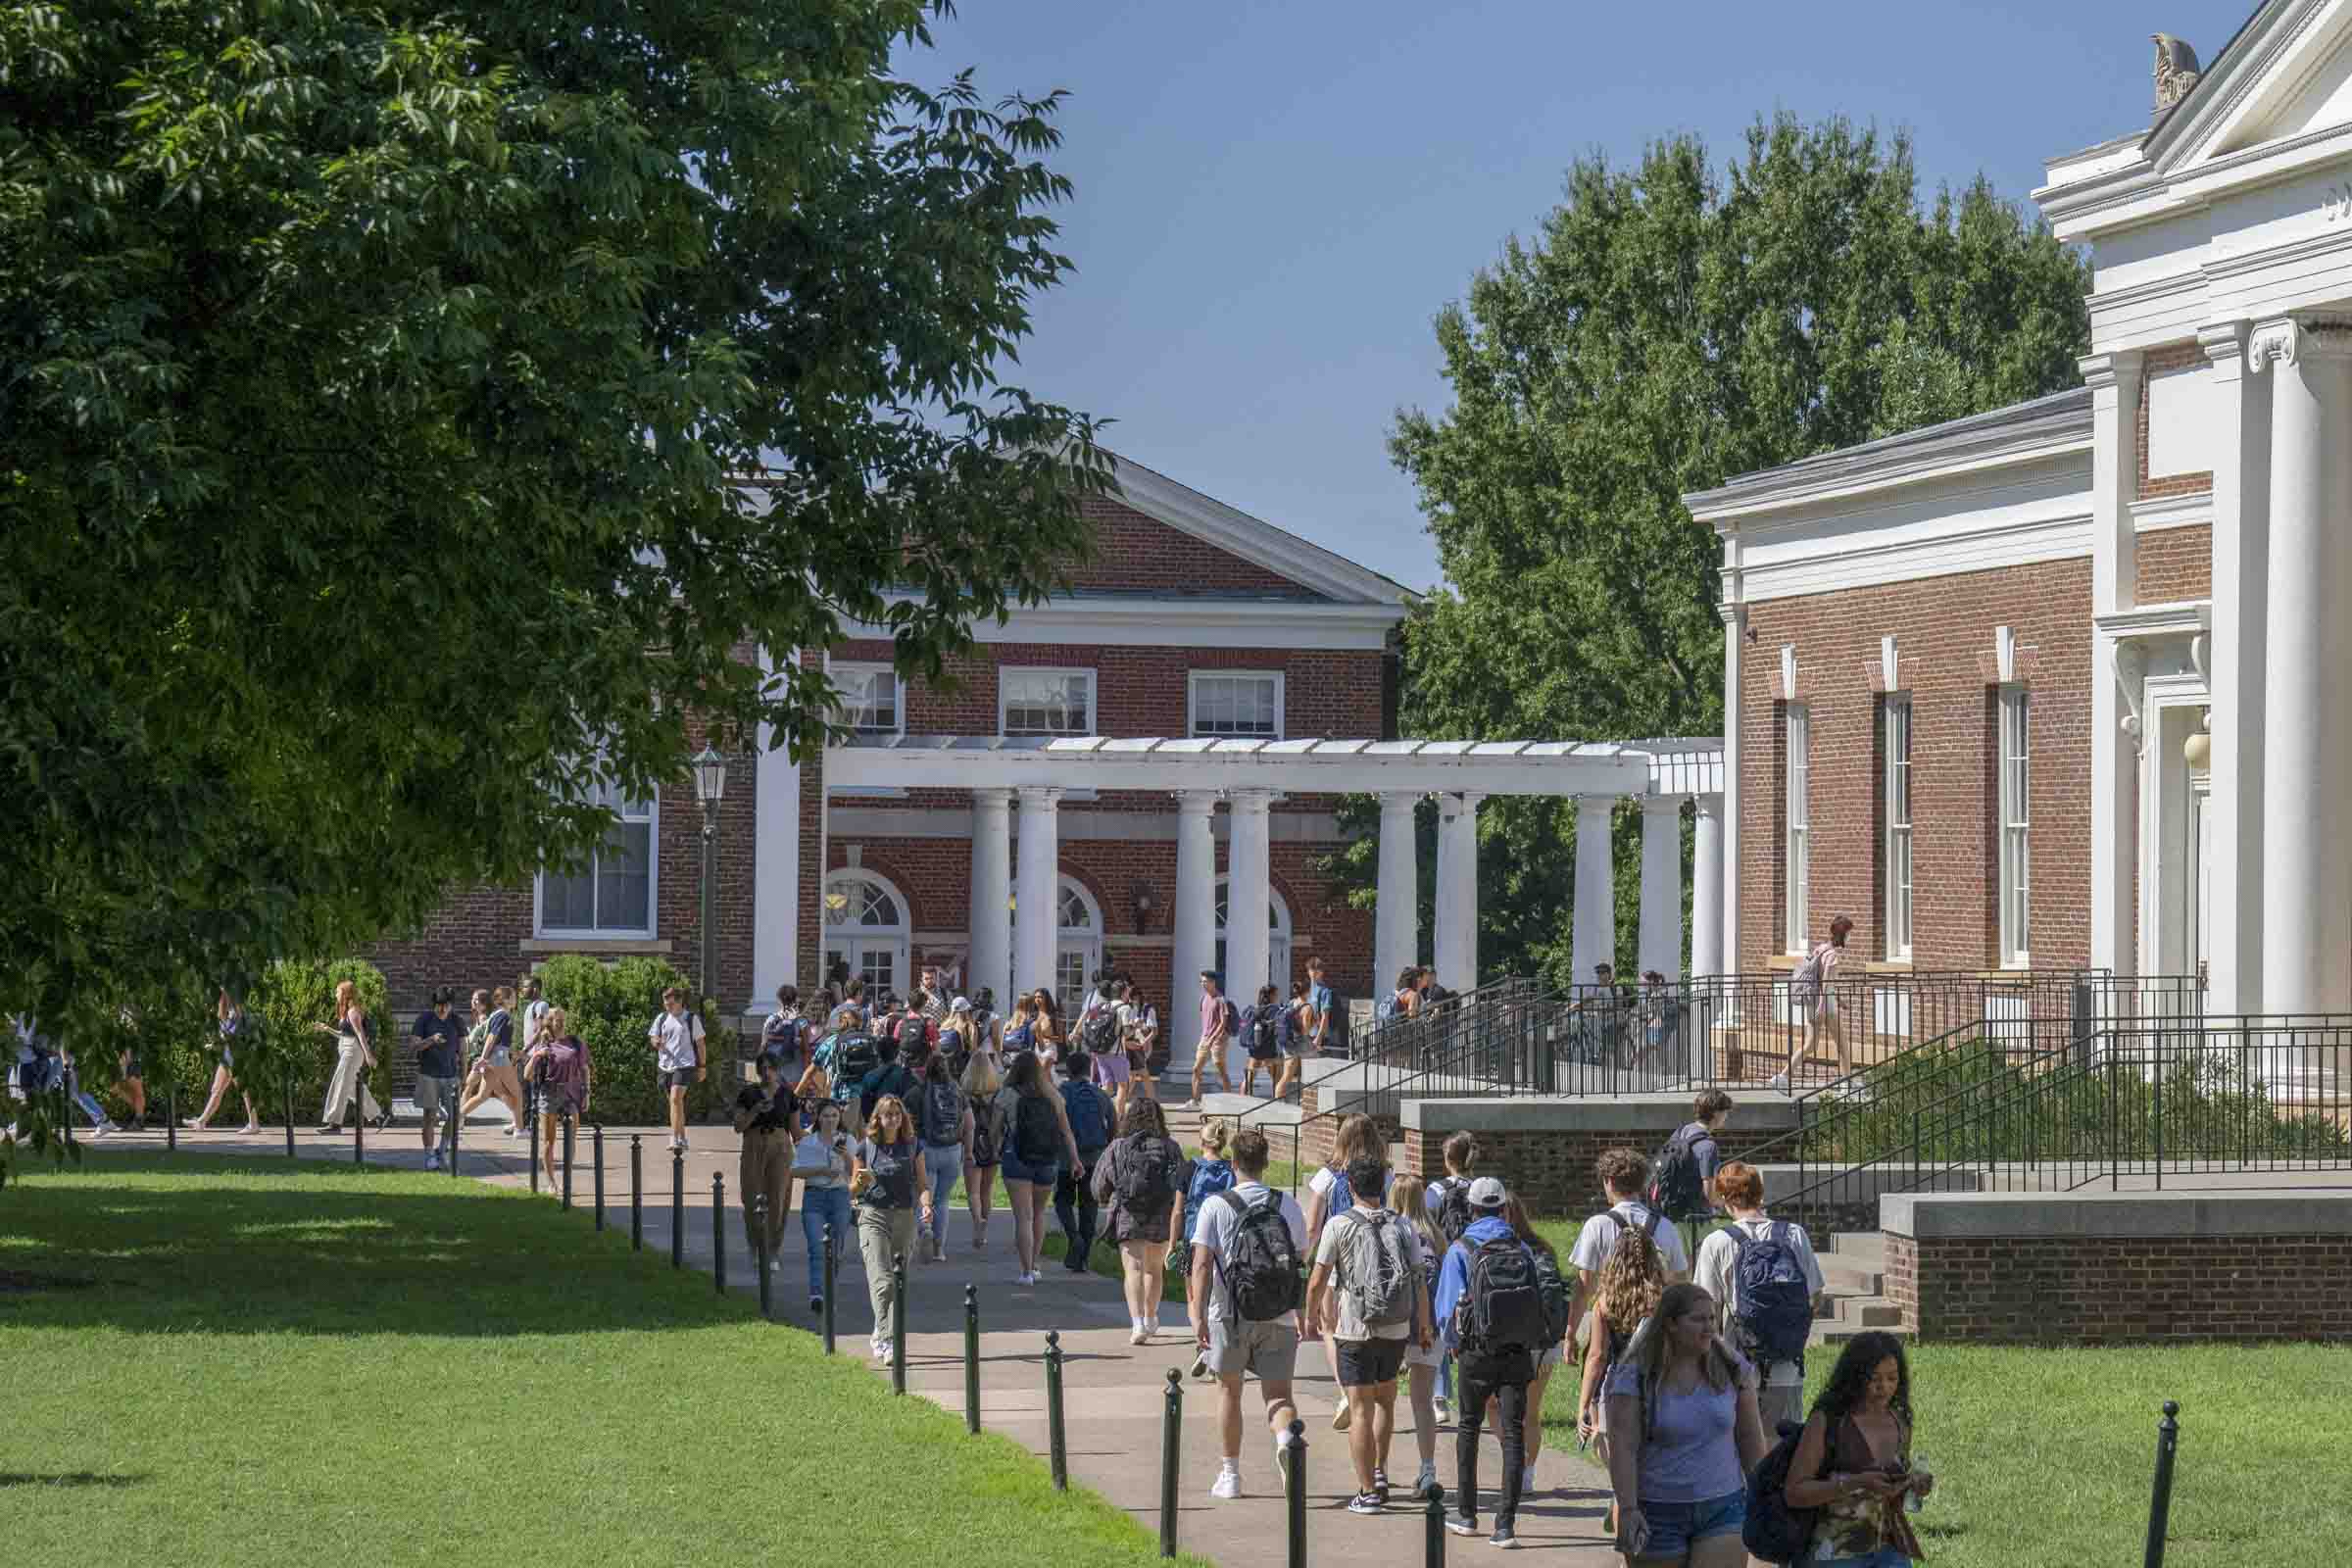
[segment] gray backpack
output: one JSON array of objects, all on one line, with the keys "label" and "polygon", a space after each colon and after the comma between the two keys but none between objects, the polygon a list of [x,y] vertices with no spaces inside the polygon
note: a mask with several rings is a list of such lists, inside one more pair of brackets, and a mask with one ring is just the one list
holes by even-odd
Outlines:
[{"label": "gray backpack", "polygon": [[1410,1322],[1415,1316],[1417,1273],[1406,1258],[1402,1223],[1386,1211],[1367,1212],[1350,1206],[1337,1218],[1344,1223],[1333,1271],[1356,1316],[1370,1329]]}]

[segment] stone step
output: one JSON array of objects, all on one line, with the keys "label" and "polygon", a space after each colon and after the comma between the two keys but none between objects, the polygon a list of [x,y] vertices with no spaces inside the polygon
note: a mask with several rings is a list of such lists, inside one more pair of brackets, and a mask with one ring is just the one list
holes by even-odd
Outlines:
[{"label": "stone step", "polygon": [[1841,1347],[1862,1332],[1884,1332],[1907,1341],[1913,1338],[1913,1331],[1897,1321],[1875,1327],[1859,1324],[1817,1325],[1808,1339],[1808,1345],[1816,1347]]}]

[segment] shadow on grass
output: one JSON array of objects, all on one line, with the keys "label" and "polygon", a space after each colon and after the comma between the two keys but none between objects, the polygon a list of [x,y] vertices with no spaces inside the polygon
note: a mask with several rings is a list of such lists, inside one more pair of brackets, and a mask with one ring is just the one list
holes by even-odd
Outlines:
[{"label": "shadow on grass", "polygon": [[50,1474],[0,1472],[0,1488],[37,1487],[120,1489],[146,1484],[154,1479],[148,1474],[127,1475],[104,1474],[83,1471]]}]

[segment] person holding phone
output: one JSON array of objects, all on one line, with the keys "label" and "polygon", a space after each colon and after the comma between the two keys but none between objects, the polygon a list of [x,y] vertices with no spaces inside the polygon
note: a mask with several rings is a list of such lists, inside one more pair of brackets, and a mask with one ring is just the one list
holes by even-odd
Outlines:
[{"label": "person holding phone", "polygon": [[[759,1080],[739,1091],[732,1122],[742,1139],[738,1191],[743,1209],[747,1240],[756,1257],[764,1242],[771,1272],[780,1271],[780,1248],[791,1197],[798,1103],[784,1077],[781,1054],[763,1054],[755,1064]],[[766,1198],[764,1234],[755,1216],[755,1199]]]},{"label": "person holding phone", "polygon": [[1820,1508],[1815,1563],[1842,1568],[1910,1568],[1922,1550],[1904,1513],[1905,1498],[1924,1498],[1934,1488],[1934,1477],[1911,1463],[1912,1414],[1910,1381],[1902,1342],[1893,1335],[1872,1330],[1858,1335],[1844,1347],[1822,1394],[1816,1399],[1789,1466],[1786,1496],[1790,1508]]},{"label": "person holding phone", "polygon": [[827,1099],[815,1102],[809,1130],[795,1147],[790,1175],[801,1184],[801,1217],[808,1253],[809,1311],[820,1315],[824,1302],[824,1255],[826,1249],[839,1247],[849,1236],[852,1208],[849,1188],[854,1161],[840,1104]]}]

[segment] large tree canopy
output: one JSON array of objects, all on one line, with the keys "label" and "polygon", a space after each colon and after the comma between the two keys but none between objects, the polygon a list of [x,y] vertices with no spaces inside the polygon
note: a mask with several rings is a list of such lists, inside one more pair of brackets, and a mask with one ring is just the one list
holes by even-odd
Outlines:
[{"label": "large tree canopy", "polygon": [[452,879],[516,880],[598,841],[612,793],[677,783],[704,732],[817,744],[829,703],[820,671],[746,663],[745,651],[825,645],[844,616],[889,624],[909,669],[935,668],[975,618],[1045,593],[1081,539],[1076,497],[1102,480],[1091,420],[997,382],[1028,325],[1027,300],[1070,266],[1054,248],[1053,97],[985,105],[967,78],[925,92],[892,72],[944,0],[47,0],[0,5],[0,739],[8,805],[0,849],[0,1011],[33,1010],[70,1035],[127,1002],[151,1006],[280,954],[327,954],[424,916]]},{"label": "large tree canopy", "polygon": [[[1983,182],[1922,208],[1909,139],[1781,118],[1751,127],[1743,155],[1718,172],[1700,139],[1686,135],[1653,144],[1631,171],[1589,157],[1569,169],[1564,198],[1532,243],[1515,240],[1435,322],[1455,404],[1444,414],[1400,413],[1391,454],[1415,483],[1449,584],[1407,628],[1405,721],[1413,733],[1444,737],[1620,738],[1718,733],[1722,720],[1717,542],[1679,498],[1728,477],[2070,386],[2087,343],[2084,264]],[[1486,806],[1482,959],[1489,971],[1541,967],[1566,978],[1574,814],[1566,803],[1498,800]],[[1621,854],[1620,931],[1635,921],[1633,856]]]}]

